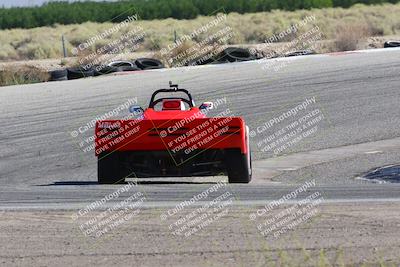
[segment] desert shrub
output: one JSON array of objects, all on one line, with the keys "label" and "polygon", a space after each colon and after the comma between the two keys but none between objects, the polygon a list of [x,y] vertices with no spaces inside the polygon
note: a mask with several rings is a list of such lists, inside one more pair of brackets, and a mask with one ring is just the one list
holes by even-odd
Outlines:
[{"label": "desert shrub", "polygon": [[160,50],[162,46],[162,38],[158,36],[153,36],[155,37],[150,36],[149,37],[145,37],[143,45],[144,46],[146,47],[146,51],[147,50],[153,51]]},{"label": "desert shrub", "polygon": [[356,50],[360,41],[361,41],[370,34],[369,31],[370,31],[367,25],[363,24],[342,24],[337,27],[337,33],[336,35],[335,44],[337,51],[347,51]]},{"label": "desert shrub", "polygon": [[16,60],[20,57],[19,56],[16,50],[9,44],[0,44],[0,60]]},{"label": "desert shrub", "polygon": [[25,65],[21,66],[12,65],[2,68],[0,71],[0,86],[4,86],[20,84],[36,83],[41,82],[48,81],[50,77],[47,71],[41,69],[34,66]]}]

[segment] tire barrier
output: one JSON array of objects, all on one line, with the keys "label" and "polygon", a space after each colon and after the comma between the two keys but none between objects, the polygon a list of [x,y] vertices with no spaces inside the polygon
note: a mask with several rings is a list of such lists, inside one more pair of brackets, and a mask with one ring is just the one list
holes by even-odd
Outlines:
[{"label": "tire barrier", "polygon": [[303,56],[306,55],[312,55],[316,54],[316,52],[312,50],[298,50],[300,51],[296,51],[290,52],[286,54],[285,53],[285,57]]},{"label": "tire barrier", "polygon": [[135,65],[131,66],[123,66],[117,67],[117,72],[132,71],[136,71],[141,70],[140,68]]},{"label": "tire barrier", "polygon": [[227,48],[221,52],[219,61],[239,62],[252,60],[256,59],[250,52],[248,49],[233,47],[229,47]]},{"label": "tire barrier", "polygon": [[68,80],[68,73],[66,69],[60,69],[62,70],[58,70],[50,71],[49,73],[50,77],[49,81],[61,81]]},{"label": "tire barrier", "polygon": [[239,62],[253,60],[257,59],[258,58],[253,55],[252,55],[248,49],[234,47],[225,48],[222,52],[215,56],[207,59],[205,60],[197,60],[197,61],[186,64],[186,66],[206,65],[211,64],[221,64],[235,62]]},{"label": "tire barrier", "polygon": [[[86,69],[82,66],[78,67],[73,67],[61,70],[50,71],[49,73],[51,77],[49,81],[57,81],[78,79],[87,77],[98,76],[119,72],[158,69],[165,68],[162,62],[156,59],[150,58],[139,58],[134,61],[122,60],[110,62],[108,65],[102,66],[97,65],[90,69]],[[233,47],[228,47],[221,52],[218,56],[202,61],[197,61],[191,64],[187,64],[188,66],[214,64],[221,64],[235,62],[239,62],[258,59],[252,55],[248,49]]]},{"label": "tire barrier", "polygon": [[400,41],[388,41],[384,43],[384,48],[387,48],[400,47]]},{"label": "tire barrier", "polygon": [[94,74],[95,77],[103,75],[105,75],[117,72],[119,71],[118,68],[120,67],[108,66],[95,66],[94,69],[95,69]]},{"label": "tire barrier", "polygon": [[78,79],[87,77],[91,77],[94,76],[94,69],[89,69],[87,70],[82,67],[76,67],[72,68],[67,68],[67,73],[68,80]]},{"label": "tire barrier", "polygon": [[106,66],[115,67],[137,67],[136,64],[130,61],[122,60],[118,61],[115,61],[111,62]]},{"label": "tire barrier", "polygon": [[96,68],[95,67],[95,71],[94,76],[98,77],[97,76],[109,74],[117,72],[131,71],[135,71],[142,70],[135,65],[136,64],[131,63],[131,65],[123,65],[117,66],[119,65],[111,66],[105,66],[100,69]]},{"label": "tire barrier", "polygon": [[187,66],[197,66],[202,65],[215,64],[219,63],[218,60],[217,60],[213,58],[207,58],[209,59],[201,60],[200,60],[189,62],[186,64],[184,65]]},{"label": "tire barrier", "polygon": [[214,64],[222,64],[231,63],[231,61],[224,59],[225,60],[222,59],[218,59],[220,60],[216,60],[208,64],[216,65]]},{"label": "tire barrier", "polygon": [[135,63],[140,69],[144,70],[155,69],[159,69],[164,68],[164,66],[161,61],[157,60],[158,59],[146,58],[140,58],[136,60]]}]

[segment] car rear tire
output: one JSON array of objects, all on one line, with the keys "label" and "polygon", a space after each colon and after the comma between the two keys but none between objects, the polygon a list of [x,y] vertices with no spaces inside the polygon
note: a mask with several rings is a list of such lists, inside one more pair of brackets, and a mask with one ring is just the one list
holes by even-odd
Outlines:
[{"label": "car rear tire", "polygon": [[229,183],[250,183],[252,175],[251,166],[251,160],[250,151],[248,151],[248,154],[242,154],[240,149],[235,149],[226,151],[226,155],[225,162],[227,170]]},{"label": "car rear tire", "polygon": [[125,173],[120,162],[119,156],[118,152],[114,152],[107,154],[100,154],[98,158],[98,184],[120,184],[125,182]]}]

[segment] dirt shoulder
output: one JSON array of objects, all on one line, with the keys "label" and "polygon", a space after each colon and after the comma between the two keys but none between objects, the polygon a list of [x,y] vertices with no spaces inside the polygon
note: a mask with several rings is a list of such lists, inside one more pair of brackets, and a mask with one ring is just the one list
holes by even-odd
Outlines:
[{"label": "dirt shoulder", "polygon": [[[400,223],[400,205],[396,203],[380,203],[366,202],[353,204],[321,204],[316,215],[276,238],[272,235],[262,236],[257,228],[257,224],[248,218],[258,208],[242,207],[231,207],[228,213],[199,231],[187,237],[172,234],[170,225],[175,222],[168,219],[162,222],[160,215],[166,210],[156,209],[146,209],[130,220],[120,225],[107,234],[98,238],[86,237],[78,227],[88,218],[82,217],[75,221],[71,220],[72,211],[6,211],[1,214],[0,229],[2,251],[0,255],[1,264],[5,266],[62,266],[66,265],[79,266],[94,265],[98,266],[121,265],[154,266],[272,266],[285,266],[289,264],[296,266],[359,266],[365,262],[370,266],[379,266],[382,262],[387,266],[399,266],[400,234],[398,230]],[[275,214],[283,210],[276,209]]]}]

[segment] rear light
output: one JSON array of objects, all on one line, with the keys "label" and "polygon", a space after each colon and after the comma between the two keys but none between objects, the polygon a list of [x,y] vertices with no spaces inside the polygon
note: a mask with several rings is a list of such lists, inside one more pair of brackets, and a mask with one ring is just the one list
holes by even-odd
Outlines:
[{"label": "rear light", "polygon": [[180,109],[181,107],[181,101],[179,100],[174,100],[172,101],[164,101],[163,104],[163,108],[166,109]]}]

